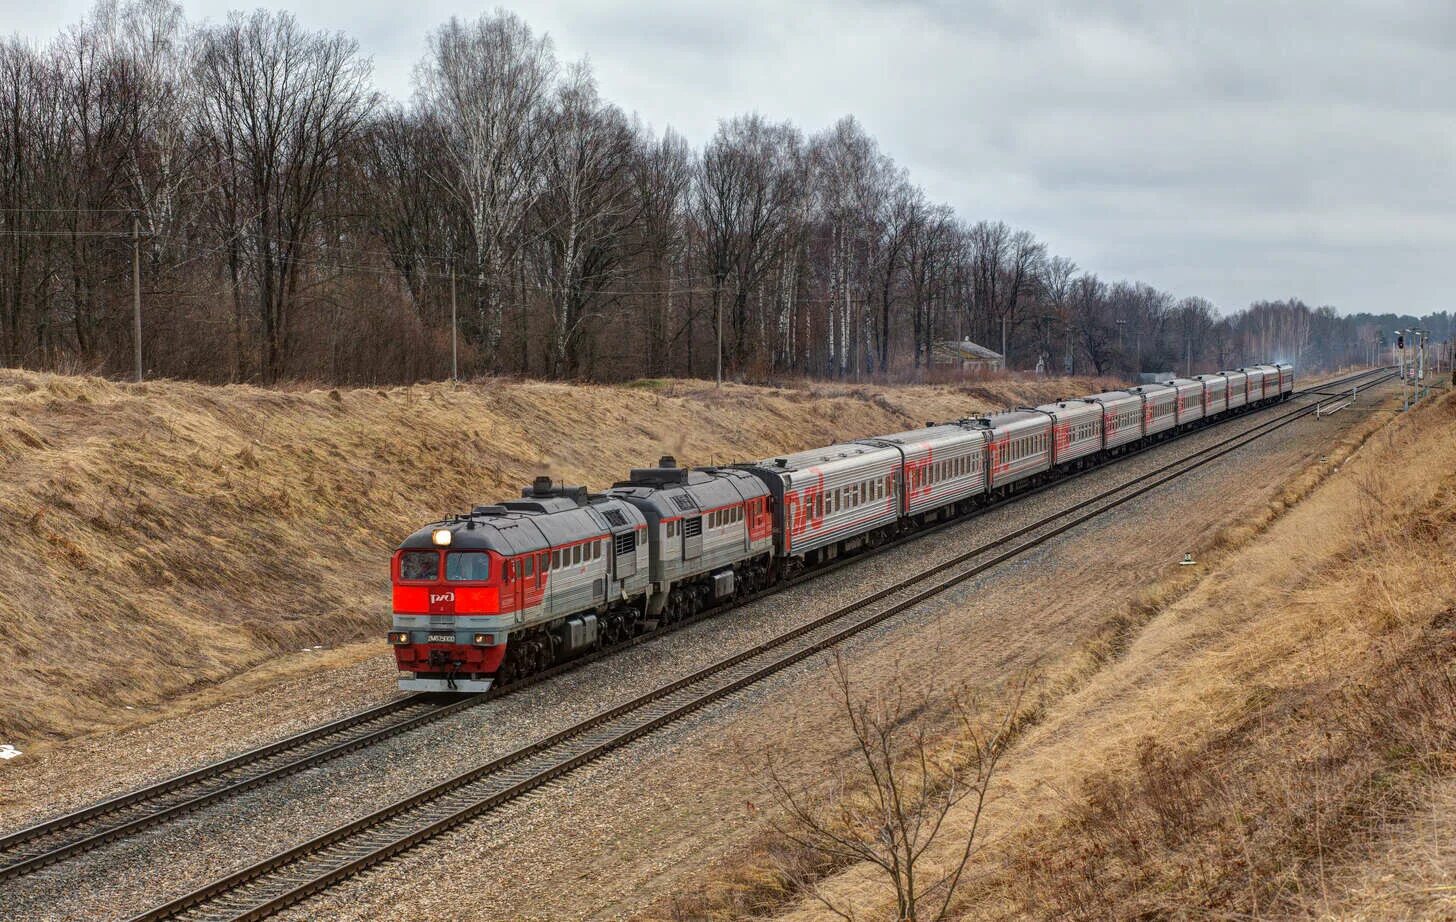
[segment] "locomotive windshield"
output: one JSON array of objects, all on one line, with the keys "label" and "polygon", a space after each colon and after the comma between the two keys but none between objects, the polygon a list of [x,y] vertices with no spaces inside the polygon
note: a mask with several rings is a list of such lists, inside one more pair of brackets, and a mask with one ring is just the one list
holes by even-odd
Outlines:
[{"label": "locomotive windshield", "polygon": [[402,554],[400,564],[400,574],[402,580],[437,580],[439,573],[439,554],[434,551],[411,551]]},{"label": "locomotive windshield", "polygon": [[484,581],[489,579],[489,556],[483,552],[458,552],[448,554],[446,558],[446,580],[451,581]]}]

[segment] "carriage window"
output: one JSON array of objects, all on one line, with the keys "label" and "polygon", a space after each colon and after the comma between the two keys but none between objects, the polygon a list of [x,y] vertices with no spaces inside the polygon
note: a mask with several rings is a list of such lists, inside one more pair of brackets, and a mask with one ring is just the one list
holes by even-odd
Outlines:
[{"label": "carriage window", "polygon": [[457,552],[446,554],[446,579],[450,581],[483,581],[489,579],[489,556],[483,552]]},{"label": "carriage window", "polygon": [[562,565],[562,555],[560,550],[552,551],[552,569],[559,569]]},{"label": "carriage window", "polygon": [[535,555],[525,557],[523,575],[526,577],[530,577],[534,575],[535,569]]},{"label": "carriage window", "polygon": [[434,580],[439,578],[439,554],[434,551],[412,551],[401,555],[400,568],[401,579],[408,580]]}]

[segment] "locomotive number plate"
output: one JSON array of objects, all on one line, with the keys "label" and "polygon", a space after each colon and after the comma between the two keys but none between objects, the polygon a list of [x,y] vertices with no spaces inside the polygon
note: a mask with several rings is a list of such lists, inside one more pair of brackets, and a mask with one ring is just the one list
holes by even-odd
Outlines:
[{"label": "locomotive number plate", "polygon": [[432,634],[427,635],[426,643],[446,643],[451,644],[455,643],[456,639],[454,634]]}]

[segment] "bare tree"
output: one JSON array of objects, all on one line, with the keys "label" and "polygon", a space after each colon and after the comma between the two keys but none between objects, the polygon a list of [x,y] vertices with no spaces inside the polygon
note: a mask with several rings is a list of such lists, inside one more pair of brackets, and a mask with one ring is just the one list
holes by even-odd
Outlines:
[{"label": "bare tree", "polygon": [[291,15],[257,11],[245,17],[234,13],[225,24],[205,29],[198,73],[202,123],[224,196],[236,206],[234,235],[247,241],[263,334],[262,372],[266,380],[275,380],[283,373],[290,350],[290,312],[299,293],[311,233],[317,226],[319,201],[340,160],[374,106],[375,98],[365,87],[370,67],[353,40],[339,34],[311,33],[299,27]]},{"label": "bare tree", "polygon": [[[900,678],[878,694],[862,698],[853,687],[850,666],[836,652],[829,672],[841,718],[852,735],[851,755],[826,767],[830,783],[794,781],[779,758],[771,755],[764,769],[766,783],[780,815],[772,820],[778,833],[819,859],[810,864],[838,867],[861,861],[877,869],[894,894],[897,916],[903,922],[931,922],[946,918],[958,884],[977,847],[980,824],[994,775],[1021,719],[1022,679],[1014,684],[1009,704],[999,717],[987,718],[982,700],[961,686],[936,695],[912,692]],[[852,921],[855,906],[835,899],[810,880],[794,880],[836,915]],[[952,727],[944,737],[938,735],[929,717],[938,705],[952,712]],[[959,831],[952,840],[947,823],[954,811],[961,811]]]},{"label": "bare tree", "polygon": [[416,74],[419,96],[446,135],[457,196],[467,214],[474,245],[480,337],[487,350],[493,351],[501,339],[504,273],[512,258],[516,237],[537,194],[544,146],[539,120],[550,95],[557,66],[549,38],[535,35],[522,19],[502,9],[467,24],[454,18],[430,35],[430,52]]},{"label": "bare tree", "polygon": [[[929,201],[852,115],[802,142],[797,128],[751,115],[726,120],[705,148],[695,151],[669,130],[656,136],[598,94],[584,66],[559,74],[550,41],[504,10],[438,28],[416,73],[416,94],[405,104],[377,107],[354,43],[338,35],[306,32],[285,16],[243,15],[200,28],[189,25],[177,0],[99,0],[83,20],[42,45],[0,42],[0,362],[118,373],[131,367],[131,211],[145,234],[141,280],[147,363],[154,373],[217,380],[303,375],[349,381],[406,381],[443,375],[455,337],[448,321],[458,291],[463,369],[618,379],[644,373],[694,373],[715,340],[708,313],[724,322],[727,366],[736,373],[791,372],[841,376],[927,364],[936,338],[969,335],[1019,359],[1063,348],[1106,373],[1193,366],[1203,341],[1220,365],[1285,357],[1304,365],[1348,362],[1371,351],[1359,326],[1388,330],[1417,324],[1416,317],[1345,318],[1296,300],[1256,302],[1202,334],[1209,310],[1188,314],[1168,293],[1137,283],[1074,282],[1075,265],[1051,256],[1031,233],[991,220],[969,223]],[[1449,337],[1451,317],[1437,313],[1421,324]]]},{"label": "bare tree", "polygon": [[748,355],[752,333],[749,321],[750,298],[765,275],[785,229],[798,190],[795,181],[800,142],[797,132],[788,124],[773,124],[756,114],[724,121],[705,149],[695,185],[696,212],[703,231],[708,273],[711,281],[715,323],[722,324],[725,293],[731,283],[730,368],[742,368]]},{"label": "bare tree", "polygon": [[541,216],[539,272],[552,303],[552,329],[549,367],[553,375],[574,374],[579,368],[576,353],[581,325],[594,317],[593,308],[616,297],[611,290],[620,288],[628,229],[636,217],[637,199],[631,173],[636,137],[624,115],[616,108],[601,103],[589,68],[583,63],[572,68],[545,118],[544,173],[540,209]]},{"label": "bare tree", "polygon": [[689,230],[687,224],[688,197],[692,182],[692,155],[684,138],[669,128],[659,140],[639,139],[641,149],[633,164],[639,219],[637,226],[642,237],[646,270],[642,275],[658,290],[647,293],[643,367],[655,375],[671,367],[669,354],[673,346],[683,340],[688,326],[686,320],[675,328],[674,293],[677,287],[691,288],[691,277],[685,266]]}]

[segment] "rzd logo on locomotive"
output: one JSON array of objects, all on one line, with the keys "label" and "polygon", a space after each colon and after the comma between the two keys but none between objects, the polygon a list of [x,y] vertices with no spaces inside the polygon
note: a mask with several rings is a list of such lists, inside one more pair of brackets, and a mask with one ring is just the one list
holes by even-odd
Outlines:
[{"label": "rzd logo on locomotive", "polygon": [[430,613],[453,613],[455,609],[455,593],[453,590],[440,592],[434,591],[429,592],[428,604]]}]

